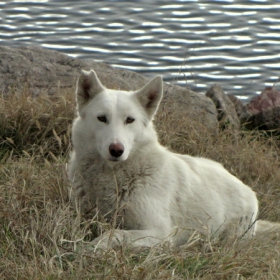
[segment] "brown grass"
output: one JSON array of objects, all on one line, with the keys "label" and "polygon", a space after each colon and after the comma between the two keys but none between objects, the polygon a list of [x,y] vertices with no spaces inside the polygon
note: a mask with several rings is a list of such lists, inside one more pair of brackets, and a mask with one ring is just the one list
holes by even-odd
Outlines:
[{"label": "brown grass", "polygon": [[[0,259],[0,279],[158,279],[279,279],[280,271],[279,253],[280,247],[278,240],[275,236],[262,236],[247,240],[226,240],[207,243],[200,240],[194,235],[190,242],[180,248],[174,248],[164,245],[149,249],[129,250],[124,248],[96,254],[83,250],[85,244],[104,226],[97,222],[95,218],[82,216],[69,202],[70,187],[66,177],[65,167],[70,149],[70,127],[74,114],[74,95],[69,91],[55,97],[43,96],[32,98],[28,93],[28,88],[14,91],[8,98],[0,100]],[[193,155],[211,158],[224,164],[228,170],[252,187],[257,193],[260,200],[261,210],[264,218],[274,221],[280,221],[280,202],[279,140],[258,132],[239,132],[225,131],[217,135],[212,135],[200,124],[186,117],[182,118],[180,112],[174,111],[171,115],[163,111],[159,112],[156,123],[161,141],[172,150]]]}]

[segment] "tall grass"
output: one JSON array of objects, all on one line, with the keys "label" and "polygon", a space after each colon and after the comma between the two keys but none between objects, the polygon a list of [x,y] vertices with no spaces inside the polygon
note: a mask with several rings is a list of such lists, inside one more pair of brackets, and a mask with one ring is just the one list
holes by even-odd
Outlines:
[{"label": "tall grass", "polygon": [[[124,248],[95,253],[84,250],[84,246],[104,227],[108,227],[93,216],[83,215],[69,202],[70,186],[66,176],[65,168],[71,147],[70,130],[75,108],[73,91],[62,92],[59,96],[30,96],[27,88],[22,88],[0,100],[0,279],[279,279],[280,271],[279,252],[280,248],[278,235],[266,235],[247,240],[226,239],[221,241],[204,242],[194,234],[187,244],[179,248],[170,247],[166,244],[150,249],[141,248],[132,250]],[[174,151],[211,158],[224,164],[228,170],[253,188],[260,200],[261,210],[264,218],[274,221],[280,221],[280,181],[279,140],[258,132],[241,132],[225,131],[219,134],[212,134],[201,124],[175,110],[167,110],[167,104],[161,108],[155,121],[161,142]]]}]

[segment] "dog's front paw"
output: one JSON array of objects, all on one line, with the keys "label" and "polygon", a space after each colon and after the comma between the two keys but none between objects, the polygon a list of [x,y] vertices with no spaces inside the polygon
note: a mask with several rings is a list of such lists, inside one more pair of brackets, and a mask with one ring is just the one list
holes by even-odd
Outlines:
[{"label": "dog's front paw", "polygon": [[105,250],[111,248],[109,240],[109,235],[108,237],[105,233],[105,235],[100,236],[94,239],[91,243],[92,246],[94,246],[95,250]]},{"label": "dog's front paw", "polygon": [[100,250],[105,251],[109,249],[116,248],[120,246],[121,244],[120,240],[114,235],[113,235],[109,232],[103,235],[96,238],[91,242],[87,245],[87,247],[90,251],[94,251],[95,252]]}]

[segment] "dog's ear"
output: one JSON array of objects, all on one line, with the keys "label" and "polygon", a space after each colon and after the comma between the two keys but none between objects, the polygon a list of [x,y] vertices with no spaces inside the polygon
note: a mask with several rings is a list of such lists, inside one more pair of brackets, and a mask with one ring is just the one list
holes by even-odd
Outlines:
[{"label": "dog's ear", "polygon": [[163,87],[162,78],[161,76],[157,76],[142,88],[135,93],[136,96],[139,101],[147,113],[150,118],[152,118],[155,113],[156,112],[162,98],[163,92]]},{"label": "dog's ear", "polygon": [[94,70],[90,70],[89,72],[82,70],[81,74],[77,82],[76,91],[78,110],[80,111],[89,100],[99,93],[104,90],[104,86],[101,83],[96,74]]}]

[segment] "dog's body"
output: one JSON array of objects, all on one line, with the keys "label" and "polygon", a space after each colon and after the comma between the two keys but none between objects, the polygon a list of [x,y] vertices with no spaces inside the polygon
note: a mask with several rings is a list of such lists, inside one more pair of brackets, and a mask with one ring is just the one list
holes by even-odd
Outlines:
[{"label": "dog's body", "polygon": [[162,79],[158,76],[137,92],[127,92],[107,89],[99,81],[94,71],[87,72],[83,71],[77,85],[78,116],[74,121],[72,133],[74,150],[69,166],[68,174],[73,183],[75,196],[82,208],[86,208],[89,203],[92,208],[96,206],[99,212],[108,219],[114,220],[119,229],[114,230],[112,236],[108,233],[96,239],[94,243],[104,247],[108,245],[114,246],[119,243],[134,246],[152,246],[166,240],[178,245],[185,243],[194,231],[198,232],[207,236],[219,236],[229,233],[239,236],[253,236],[257,226],[258,202],[255,194],[251,189],[225,170],[220,164],[210,160],[172,153],[160,145],[152,123],[152,119],[162,98]]}]

